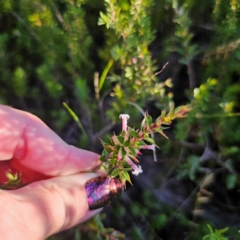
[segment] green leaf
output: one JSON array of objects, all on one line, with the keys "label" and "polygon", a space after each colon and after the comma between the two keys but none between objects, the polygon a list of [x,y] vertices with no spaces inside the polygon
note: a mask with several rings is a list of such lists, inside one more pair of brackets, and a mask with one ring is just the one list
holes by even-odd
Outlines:
[{"label": "green leaf", "polygon": [[118,136],[116,137],[118,141],[122,144],[124,143],[124,137],[120,136]]},{"label": "green leaf", "polygon": [[165,135],[165,133],[160,129],[155,129],[154,132],[158,132],[159,133],[164,137],[167,139],[168,139],[167,135]]},{"label": "green leaf", "polygon": [[141,125],[141,129],[143,129],[146,124],[146,120],[147,122],[146,117],[144,117],[144,119],[142,121]]},{"label": "green leaf", "polygon": [[123,161],[121,164],[122,167],[125,168],[132,168],[130,167],[132,166],[127,163]]},{"label": "green leaf", "polygon": [[130,180],[130,174],[129,176],[128,172],[123,171],[125,172],[120,172],[119,176],[120,174],[120,179],[123,183],[125,186],[127,180],[132,186],[131,178]]},{"label": "green leaf", "polygon": [[120,143],[116,135],[113,135],[111,138],[111,139],[113,143],[111,144],[115,145],[120,144]]},{"label": "green leaf", "polygon": [[72,109],[64,102],[63,101],[63,106],[66,108],[69,113],[73,118],[77,124],[80,129],[82,130],[85,135],[86,135],[86,133],[83,126],[78,117]]},{"label": "green leaf", "polygon": [[123,147],[121,148],[122,152],[122,156],[125,157],[127,153],[126,150],[127,149],[128,151],[128,148]]},{"label": "green leaf", "polygon": [[144,141],[140,141],[139,144],[139,146],[143,146],[147,145]]},{"label": "green leaf", "polygon": [[210,232],[211,233],[206,235],[201,239],[206,240],[226,240],[228,239],[221,235],[225,232],[228,231],[228,227],[227,227],[223,229],[215,229],[215,232],[212,228],[208,223],[207,226]]},{"label": "green leaf", "polygon": [[111,176],[111,175],[113,171],[113,170],[109,165],[107,169],[106,172],[107,170],[107,175],[110,176]]},{"label": "green leaf", "polygon": [[99,92],[100,92],[104,83],[108,73],[113,64],[114,61],[111,59],[110,59],[101,76],[99,82],[98,89],[99,87]]},{"label": "green leaf", "polygon": [[237,175],[235,174],[228,174],[226,178],[226,184],[228,189],[233,189],[235,186],[237,182]]},{"label": "green leaf", "polygon": [[102,166],[107,173],[108,171],[108,165],[104,165],[106,164],[102,165]]},{"label": "green leaf", "polygon": [[117,168],[113,170],[111,174],[111,177],[115,177],[119,175],[120,170]]},{"label": "green leaf", "polygon": [[221,234],[227,231],[228,231],[228,227],[227,227],[223,229],[219,229],[217,230],[219,234]]},{"label": "green leaf", "polygon": [[118,152],[121,147],[121,145],[115,145],[114,148],[114,152]]},{"label": "green leaf", "polygon": [[126,147],[128,147],[132,144],[130,144],[130,140],[126,140],[123,145]]},{"label": "green leaf", "polygon": [[107,161],[106,156],[101,156],[99,159],[100,161],[105,162]]},{"label": "green leaf", "polygon": [[107,157],[108,155],[108,151],[107,153],[106,149],[103,149],[101,156]]},{"label": "green leaf", "polygon": [[161,113],[161,114],[160,118],[164,118],[166,115],[166,110],[163,110]]},{"label": "green leaf", "polygon": [[108,23],[109,21],[108,16],[102,12],[100,10],[100,19],[99,17],[98,25],[103,25]]},{"label": "green leaf", "polygon": [[134,148],[130,147],[128,148],[130,152],[132,155],[136,155],[136,152]]},{"label": "green leaf", "polygon": [[145,138],[143,139],[150,143],[154,145],[155,145],[155,141],[151,138],[147,137],[149,138]]},{"label": "green leaf", "polygon": [[118,163],[119,162],[115,159],[111,159],[109,160],[110,164],[114,165]]},{"label": "green leaf", "polygon": [[112,146],[108,144],[105,145],[104,143],[104,147],[108,153],[111,153],[113,150],[113,146]]},{"label": "green leaf", "polygon": [[132,170],[131,166],[130,168],[123,168],[124,171],[131,171]]},{"label": "green leaf", "polygon": [[149,127],[152,123],[152,118],[149,114],[147,117],[147,123]]},{"label": "green leaf", "polygon": [[128,128],[129,134],[134,137],[138,137],[139,136],[138,132],[137,132],[133,129],[129,127]]}]

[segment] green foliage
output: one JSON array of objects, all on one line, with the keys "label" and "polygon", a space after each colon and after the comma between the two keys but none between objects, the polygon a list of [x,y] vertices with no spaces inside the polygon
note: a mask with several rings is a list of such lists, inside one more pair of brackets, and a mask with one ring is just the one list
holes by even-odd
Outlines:
[{"label": "green foliage", "polygon": [[200,168],[200,165],[198,161],[198,157],[196,156],[190,155],[192,156],[189,156],[186,162],[180,165],[179,169],[178,170],[178,177],[179,179],[186,178],[191,179],[189,180],[195,181],[197,178],[197,174]]},{"label": "green foliage", "polygon": [[153,5],[153,1],[147,0],[121,1],[117,5],[115,0],[105,0],[106,9],[106,13],[100,12],[99,25],[105,25],[107,29],[112,32],[113,31],[115,38],[110,49],[111,56],[114,60],[118,70],[121,69],[121,75],[112,73],[109,78],[116,84],[111,95],[116,97],[116,101],[113,105],[115,113],[110,112],[110,116],[114,115],[117,116],[121,113],[120,109],[124,107],[127,114],[128,110],[127,102],[135,102],[142,108],[146,103],[145,99],[149,100],[153,99],[162,103],[171,101],[171,95],[165,95],[165,86],[169,85],[169,81],[161,84],[156,83],[156,68],[154,62],[151,57],[148,47],[154,39],[154,31],[151,27],[151,19],[148,13]]},{"label": "green foliage", "polygon": [[26,92],[27,91],[26,86],[26,72],[20,67],[19,67],[14,71],[13,76],[13,85],[15,89],[14,89],[17,95],[20,96],[24,96],[24,95]]},{"label": "green foliage", "polygon": [[219,230],[215,229],[215,232],[212,228],[208,223],[207,226],[210,232],[210,234],[204,236],[203,239],[204,240],[227,240],[227,238],[223,237],[222,234],[226,232],[227,230],[228,232],[228,228],[220,229]]},{"label": "green foliage", "polygon": [[[53,109],[61,109],[61,99],[66,97],[67,92],[65,87],[76,89],[75,96],[73,95],[69,98],[75,101],[83,96],[85,102],[88,91],[84,91],[85,95],[79,93],[79,79],[83,79],[92,76],[92,63],[89,57],[89,52],[92,42],[91,38],[85,24],[85,14],[81,4],[85,1],[35,1],[33,2],[26,0],[20,2],[10,1],[5,1],[1,8],[0,19],[7,24],[1,26],[0,45],[0,64],[1,84],[11,90],[11,95],[32,102],[31,108],[38,108],[35,106],[48,106]],[[7,91],[1,89],[0,95],[4,102],[10,101],[9,95]],[[48,116],[48,121],[56,119],[51,112]],[[40,117],[44,116],[44,111],[37,110]],[[87,85],[85,79],[83,84]],[[56,124],[57,127],[63,124]]]},{"label": "green foliage", "polygon": [[[73,240],[89,239],[104,240],[115,240],[124,239],[125,235],[116,230],[112,228],[105,228],[101,220],[105,218],[105,214],[98,214],[83,224],[82,224],[78,226],[73,229],[74,231],[71,236],[70,238]],[[62,237],[61,234],[60,234],[49,237],[47,240],[62,240],[67,238]]]},{"label": "green foliage", "polygon": [[174,23],[176,24],[174,38],[171,40],[177,45],[174,49],[181,57],[179,60],[180,63],[187,65],[189,65],[191,62],[199,52],[199,49],[197,45],[192,43],[193,33],[190,32],[190,28],[192,23],[190,18],[189,17],[190,8],[189,7],[189,2],[191,1],[186,1],[181,4],[180,1],[174,0],[172,2],[172,6],[175,13]]},{"label": "green foliage", "polygon": [[[121,233],[112,228],[105,228],[101,220],[105,217],[104,214],[100,214],[92,218],[86,223],[84,225],[80,225],[78,229],[82,231],[80,232],[78,232],[79,238],[80,240],[81,238],[81,232],[87,232],[89,239],[94,239],[98,240],[111,239],[116,240],[120,239],[124,239],[125,235]],[[76,238],[75,238],[76,240],[78,239]]]},{"label": "green foliage", "polygon": [[167,216],[164,214],[157,214],[159,215],[154,216],[151,222],[151,225],[152,227],[158,229],[156,228],[160,228],[162,227],[166,224],[167,220]]},{"label": "green foliage", "polygon": [[[239,1],[225,0],[194,1],[190,0],[107,0],[103,1],[93,0],[16,1],[6,0],[0,2],[0,102],[32,112],[42,118],[53,130],[58,132],[67,142],[99,152],[99,137],[111,143],[102,143],[109,149],[103,152],[101,159],[112,177],[121,175],[122,181],[131,181],[128,172],[131,168],[127,162],[115,169],[116,157],[129,155],[135,157],[138,150],[145,144],[156,144],[161,146],[161,153],[167,154],[166,172],[175,168],[180,179],[195,185],[196,189],[201,188],[201,182],[211,174],[224,171],[220,187],[227,192],[236,193],[239,188],[239,153],[240,130],[239,121],[240,111],[239,62],[240,58]],[[131,145],[130,139],[138,138],[140,132],[149,129],[154,122],[148,115],[139,130],[128,128],[128,140],[125,133],[115,134],[117,144],[105,139],[115,124],[120,113],[128,113],[131,117],[131,125],[136,126],[139,119],[139,111],[147,110],[157,116],[161,109],[169,109],[174,99],[176,106],[189,102],[193,109],[184,120],[173,126],[174,132],[167,130],[167,134],[171,140],[167,144],[161,143],[161,138],[152,139],[149,135],[144,136],[144,143]],[[176,217],[185,226],[191,223],[183,213],[167,210],[160,214],[159,202],[153,203],[149,196],[147,207],[133,208],[133,214],[147,218],[153,229],[162,229],[167,223],[166,218]],[[104,230],[99,222],[99,232],[104,231],[106,235],[97,234],[94,223],[90,233],[92,239],[105,236],[114,238],[114,230]],[[137,239],[154,239],[154,231],[149,232],[150,237],[134,225],[132,235]],[[199,223],[195,230],[186,232],[190,239],[196,239],[203,235],[203,224]],[[116,148],[112,158],[108,158],[112,145]],[[79,228],[74,235],[78,240],[83,230]],[[18,184],[19,177],[12,176],[13,185]],[[81,131],[75,131],[71,116]],[[69,113],[62,107],[62,102],[66,102]],[[163,128],[158,128],[158,132],[164,136]],[[211,234],[207,237],[217,232],[210,229]],[[122,209],[121,216],[127,213]],[[164,110],[161,117],[166,117]],[[164,72],[158,71],[165,67]],[[195,222],[194,216],[191,222]]]}]

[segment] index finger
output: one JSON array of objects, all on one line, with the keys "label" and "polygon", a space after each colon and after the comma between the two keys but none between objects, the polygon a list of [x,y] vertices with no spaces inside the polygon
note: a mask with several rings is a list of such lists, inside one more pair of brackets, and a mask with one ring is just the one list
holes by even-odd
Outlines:
[{"label": "index finger", "polygon": [[9,160],[16,169],[24,168],[35,171],[50,177],[55,176],[73,174],[79,172],[92,170],[98,165],[98,155],[94,153],[71,146],[67,144],[51,130],[37,117],[31,114],[8,107],[0,105],[0,160]]}]

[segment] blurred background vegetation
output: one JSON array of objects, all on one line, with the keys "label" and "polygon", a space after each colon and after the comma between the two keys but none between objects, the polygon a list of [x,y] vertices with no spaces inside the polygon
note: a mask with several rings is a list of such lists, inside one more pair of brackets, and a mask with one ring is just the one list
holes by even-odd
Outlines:
[{"label": "blurred background vegetation", "polygon": [[[106,139],[113,132],[118,133],[121,129],[121,123],[118,117],[120,113],[128,113],[131,117],[128,125],[139,127],[143,112],[148,111],[155,119],[163,109],[168,110],[173,102],[175,106],[191,103],[193,109],[187,118],[174,123],[168,131],[169,141],[155,135],[155,141],[161,149],[156,152],[157,162],[153,161],[152,153],[145,150],[141,162],[144,173],[137,177],[133,177],[134,187],[128,187],[121,197],[104,210],[105,217],[98,216],[87,223],[52,237],[53,240],[74,239],[193,239],[211,239],[227,239],[216,237],[214,231],[206,224],[218,229],[228,227],[228,231],[222,230],[222,234],[230,239],[240,239],[240,174],[240,120],[240,2],[236,0],[211,0],[205,1],[179,0],[80,0],[0,0],[0,102],[35,114],[68,143],[100,153],[102,149],[99,138]],[[63,101],[77,114],[79,119],[75,121],[64,107]]]}]

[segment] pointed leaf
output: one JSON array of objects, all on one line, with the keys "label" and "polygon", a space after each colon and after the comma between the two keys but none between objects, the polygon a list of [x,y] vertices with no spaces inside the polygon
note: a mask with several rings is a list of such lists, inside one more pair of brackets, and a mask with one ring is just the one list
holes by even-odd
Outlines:
[{"label": "pointed leaf", "polygon": [[136,152],[134,148],[130,147],[128,148],[130,152],[132,155],[136,155]]},{"label": "pointed leaf", "polygon": [[167,135],[165,135],[165,133],[159,129],[155,129],[154,131],[159,133],[167,139],[168,139]]},{"label": "pointed leaf", "polygon": [[123,168],[124,171],[131,171],[133,169],[131,168]]},{"label": "pointed leaf", "polygon": [[130,145],[130,140],[128,140],[124,142],[124,146],[129,147]]},{"label": "pointed leaf", "polygon": [[161,116],[159,117],[164,118],[166,115],[166,110],[164,110],[161,112]]},{"label": "pointed leaf", "polygon": [[120,147],[119,151],[118,152],[118,157],[122,158],[123,157],[126,155],[126,151],[125,151],[124,147]]},{"label": "pointed leaf", "polygon": [[147,120],[145,116],[144,119],[142,121],[141,125],[141,129],[143,129],[146,124]]},{"label": "pointed leaf", "polygon": [[140,141],[139,144],[140,146],[144,146],[147,145],[144,141]]},{"label": "pointed leaf", "polygon": [[151,138],[147,137],[149,138],[145,138],[143,139],[150,143],[155,145],[155,141]]},{"label": "pointed leaf", "polygon": [[115,159],[111,159],[109,160],[110,164],[113,164],[114,165],[118,163],[119,162]]},{"label": "pointed leaf", "polygon": [[99,159],[100,161],[105,162],[107,161],[106,156],[101,156]]},{"label": "pointed leaf", "polygon": [[108,155],[108,153],[106,149],[103,149],[101,156],[103,156],[107,157]]},{"label": "pointed leaf", "polygon": [[115,177],[119,175],[120,170],[117,168],[113,170],[111,174],[111,177]]},{"label": "pointed leaf", "polygon": [[112,137],[112,141],[114,142],[113,146],[114,145],[120,144],[120,143],[116,135],[113,135]]},{"label": "pointed leaf", "polygon": [[129,176],[128,172],[122,172],[118,175],[120,175],[120,178],[123,184],[125,185],[126,183],[127,180],[132,186],[131,178],[130,180],[130,174]]},{"label": "pointed leaf", "polygon": [[128,128],[129,134],[134,137],[138,137],[139,136],[137,131],[136,131],[133,129],[129,127]]},{"label": "pointed leaf", "polygon": [[227,227],[223,229],[219,229],[218,232],[219,233],[221,234],[227,231],[228,231],[228,227]]},{"label": "pointed leaf", "polygon": [[117,139],[120,143],[121,144],[125,143],[124,142],[124,137],[122,136],[118,136],[116,137]]},{"label": "pointed leaf", "polygon": [[149,127],[152,123],[152,118],[149,114],[147,117],[147,123]]}]

